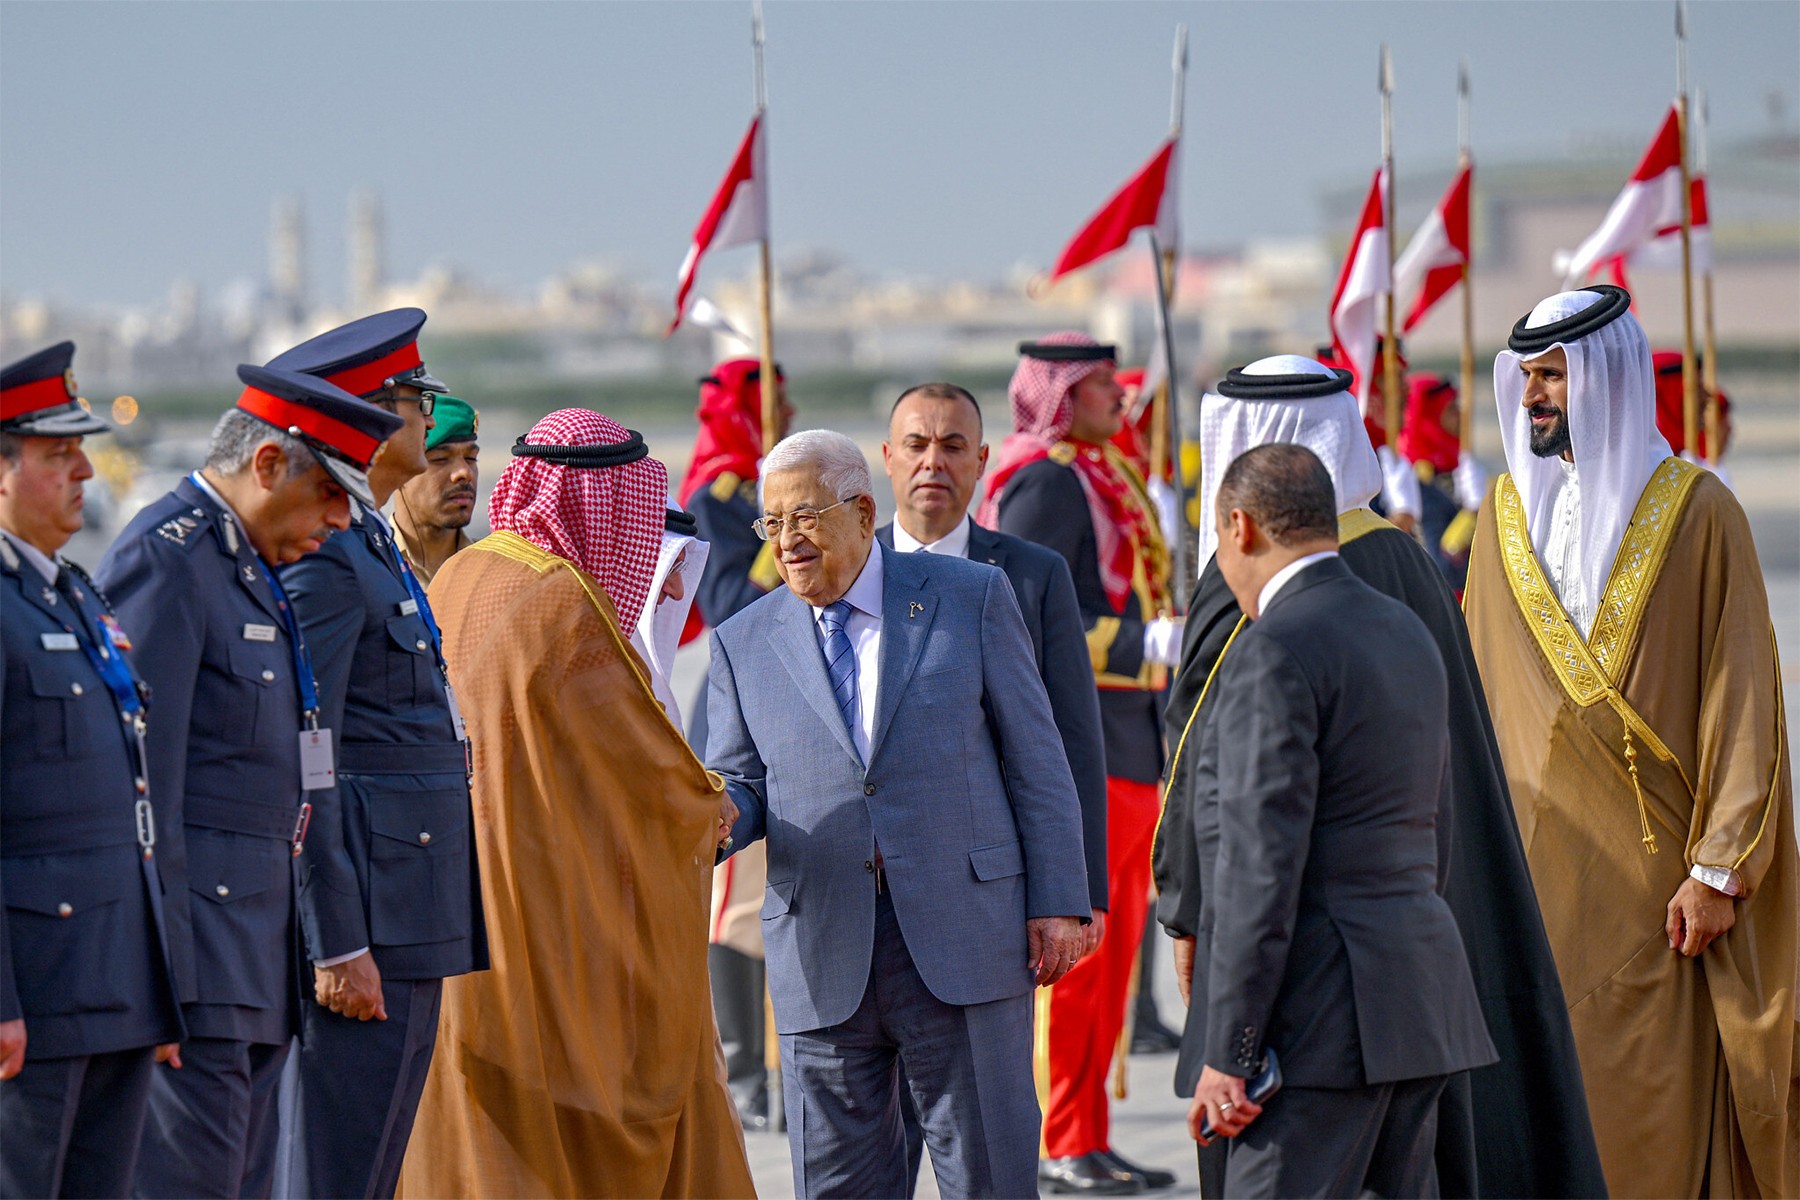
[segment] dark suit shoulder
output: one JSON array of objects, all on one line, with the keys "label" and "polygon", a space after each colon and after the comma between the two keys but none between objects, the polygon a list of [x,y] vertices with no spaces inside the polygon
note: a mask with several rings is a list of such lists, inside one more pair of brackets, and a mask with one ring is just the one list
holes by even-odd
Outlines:
[{"label": "dark suit shoulder", "polygon": [[211,507],[193,503],[177,492],[170,492],[147,505],[129,522],[105,557],[110,558],[124,547],[131,547],[142,553],[159,557],[177,557],[190,553],[196,546],[215,539],[215,512]]}]

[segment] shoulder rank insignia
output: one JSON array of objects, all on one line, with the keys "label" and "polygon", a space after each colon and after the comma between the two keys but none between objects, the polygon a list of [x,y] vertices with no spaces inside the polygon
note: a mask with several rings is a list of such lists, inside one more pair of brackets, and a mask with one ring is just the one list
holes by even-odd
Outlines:
[{"label": "shoulder rank insignia", "polygon": [[718,501],[727,502],[739,493],[741,486],[745,481],[736,473],[727,471],[717,476],[709,486],[709,492]]},{"label": "shoulder rank insignia", "polygon": [[196,528],[198,523],[189,516],[180,516],[165,522],[156,529],[157,534],[165,539],[178,545],[185,546],[187,535]]},{"label": "shoulder rank insignia", "polygon": [[1052,446],[1048,453],[1048,458],[1059,465],[1066,467],[1073,463],[1077,453],[1075,446],[1067,441],[1061,441]]}]

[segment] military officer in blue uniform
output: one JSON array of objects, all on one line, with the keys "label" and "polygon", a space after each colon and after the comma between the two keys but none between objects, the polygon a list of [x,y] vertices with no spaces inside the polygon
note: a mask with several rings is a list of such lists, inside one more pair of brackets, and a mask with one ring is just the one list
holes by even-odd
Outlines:
[{"label": "military officer in blue uniform", "polygon": [[424,370],[416,344],[425,313],[404,308],[355,321],[295,347],[270,363],[350,387],[403,422],[369,472],[370,503],[353,505],[350,528],[318,552],[281,569],[281,579],[299,618],[317,673],[323,720],[338,732],[338,822],[313,827],[314,844],[330,839],[333,852],[306,855],[302,907],[318,1002],[303,1005],[301,1044],[282,1089],[280,1195],[302,1197],[392,1197],[435,1044],[442,978],[488,967],[468,782],[467,750],[426,592],[405,563],[382,509],[402,483],[423,472],[435,397],[445,387]]},{"label": "military officer in blue uniform", "polygon": [[0,734],[5,744],[5,770],[0,772],[0,1176],[0,1196],[124,1195],[132,1182],[156,1058],[172,1056],[182,1032],[163,933],[155,828],[143,756],[145,691],[125,660],[129,640],[99,591],[80,568],[57,553],[83,523],[83,482],[95,474],[80,446],[84,437],[111,429],[77,400],[70,366],[75,346],[67,341],[0,369]]},{"label": "military officer in blue uniform", "polygon": [[132,661],[154,692],[156,710],[149,731],[150,785],[160,809],[158,858],[163,866],[172,960],[187,1027],[182,1069],[156,1071],[134,1191],[139,1196],[269,1196],[274,1182],[277,1084],[298,1024],[299,1000],[296,858],[309,855],[310,821],[333,825],[336,798],[332,731],[323,723],[308,651],[275,568],[313,551],[349,523],[351,496],[368,497],[367,467],[400,419],[323,381],[302,374],[243,365],[237,372],[246,388],[213,431],[206,465],[134,517],[102,562],[98,576],[127,628],[140,630]]}]

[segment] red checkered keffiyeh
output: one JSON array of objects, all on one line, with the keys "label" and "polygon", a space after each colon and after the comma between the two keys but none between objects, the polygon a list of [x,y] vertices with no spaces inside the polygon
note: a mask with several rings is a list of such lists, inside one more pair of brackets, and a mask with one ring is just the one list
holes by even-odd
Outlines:
[{"label": "red checkered keffiyeh", "polygon": [[[1073,390],[1082,379],[1104,364],[1093,360],[1056,362],[1023,356],[1008,387],[1015,429],[1001,444],[998,462],[976,520],[985,527],[997,529],[1001,499],[1008,481],[1016,471],[1050,455],[1055,445],[1066,440],[1073,417]],[[1161,540],[1144,503],[1134,493],[1124,458],[1115,447],[1072,443],[1077,449],[1070,463],[1086,496],[1095,535],[1100,578],[1114,610],[1122,612],[1131,591],[1134,557]],[[1100,344],[1084,333],[1058,332],[1039,339],[1039,344],[1092,346]]]},{"label": "red checkered keffiyeh", "polygon": [[[668,500],[667,471],[660,461],[647,457],[622,466],[601,469],[571,467],[529,457],[514,457],[502,472],[489,503],[491,528],[512,532],[548,552],[575,563],[599,582],[613,603],[622,630],[634,628],[643,609],[656,566]],[[628,430],[609,418],[587,409],[569,408],[550,413],[532,428],[525,440],[534,445],[591,446],[618,444],[631,438]]]}]

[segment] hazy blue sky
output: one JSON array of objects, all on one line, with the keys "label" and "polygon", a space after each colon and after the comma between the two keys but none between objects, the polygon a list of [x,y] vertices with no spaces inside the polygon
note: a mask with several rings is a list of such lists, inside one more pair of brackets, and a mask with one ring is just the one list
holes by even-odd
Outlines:
[{"label": "hazy blue sky", "polygon": [[[577,260],[611,260],[641,275],[672,279],[698,217],[748,120],[750,106],[749,3],[28,3],[0,3],[0,286],[9,294],[120,304],[157,298],[180,276],[211,286],[264,273],[271,197],[291,190],[306,200],[315,290],[341,297],[346,197],[360,185],[378,186],[386,203],[390,274],[407,278],[431,262],[452,262],[502,284],[526,284]],[[829,246],[882,273],[993,277],[1021,260],[1046,265],[1082,218],[1150,152],[1166,128],[1173,26],[1191,26],[1184,217],[1190,246],[1316,229],[1319,192],[1371,171],[1378,155],[1377,44],[1392,43],[1398,81],[1396,123],[1401,172],[1454,157],[1456,59],[1472,62],[1477,157],[1557,155],[1586,134],[1646,142],[1674,88],[1673,2],[806,3],[771,0],[767,13],[773,222],[777,247]],[[1709,88],[1715,141],[1769,129],[1768,92],[1796,101],[1800,3],[1699,2],[1691,10],[1693,80]],[[747,251],[710,268],[736,275]]]}]

